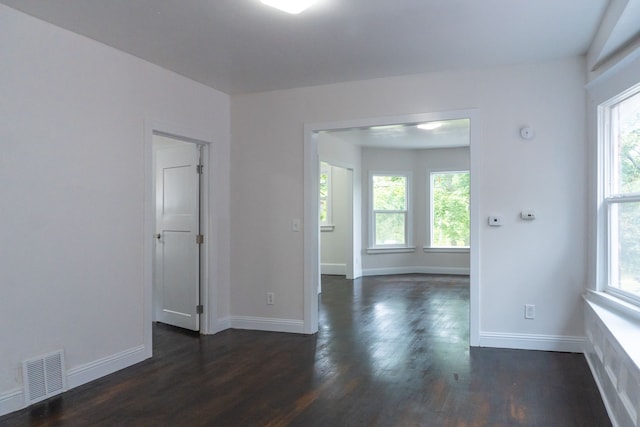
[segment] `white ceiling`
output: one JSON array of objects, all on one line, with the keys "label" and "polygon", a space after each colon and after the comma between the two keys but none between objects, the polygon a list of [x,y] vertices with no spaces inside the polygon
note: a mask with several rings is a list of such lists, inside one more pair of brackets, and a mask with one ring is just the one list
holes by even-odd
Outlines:
[{"label": "white ceiling", "polygon": [[439,121],[440,127],[431,130],[419,129],[414,123],[360,128],[353,128],[319,132],[328,134],[343,142],[365,147],[404,149],[423,149],[464,147],[469,145],[469,119],[455,119]]},{"label": "white ceiling", "polygon": [[132,54],[229,94],[263,91],[468,67],[479,67],[557,59],[586,53],[609,0],[318,0],[315,6],[299,15],[289,15],[264,5],[257,0],[1,0],[4,4]]}]

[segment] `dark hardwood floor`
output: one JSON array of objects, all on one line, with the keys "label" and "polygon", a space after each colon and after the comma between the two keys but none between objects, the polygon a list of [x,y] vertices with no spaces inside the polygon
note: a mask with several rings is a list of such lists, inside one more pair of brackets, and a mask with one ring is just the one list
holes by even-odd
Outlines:
[{"label": "dark hardwood floor", "polygon": [[575,354],[468,347],[469,285],[467,277],[412,275],[370,277],[352,281],[335,276],[323,276],[319,333],[315,336],[236,330],[229,330],[213,336],[199,336],[158,323],[154,328],[154,358],[70,391],[61,396],[0,418],[1,426],[46,425],[77,426],[445,426],[611,426],[583,354]]}]

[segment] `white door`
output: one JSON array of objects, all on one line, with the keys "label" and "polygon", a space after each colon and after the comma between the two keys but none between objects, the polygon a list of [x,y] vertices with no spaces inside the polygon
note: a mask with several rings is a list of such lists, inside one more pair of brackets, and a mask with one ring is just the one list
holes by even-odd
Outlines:
[{"label": "white door", "polygon": [[199,234],[199,198],[200,176],[198,168],[200,161],[200,148],[195,144],[187,143],[162,137],[156,138],[166,140],[157,145],[156,158],[156,253],[155,278],[156,320],[161,322],[195,331],[199,330],[200,278],[200,268],[199,263],[201,238]]}]

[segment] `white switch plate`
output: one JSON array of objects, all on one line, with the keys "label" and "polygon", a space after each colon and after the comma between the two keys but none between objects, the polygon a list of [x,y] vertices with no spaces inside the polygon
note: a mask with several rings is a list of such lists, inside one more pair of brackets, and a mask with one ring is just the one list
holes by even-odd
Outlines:
[{"label": "white switch plate", "polygon": [[526,304],[525,307],[525,319],[535,319],[535,305],[531,304]]},{"label": "white switch plate", "polygon": [[534,211],[532,210],[523,210],[521,213],[521,219],[526,220],[532,220],[536,219],[536,216]]},{"label": "white switch plate", "polygon": [[301,220],[296,218],[292,220],[292,231],[295,232],[299,232],[301,227]]}]

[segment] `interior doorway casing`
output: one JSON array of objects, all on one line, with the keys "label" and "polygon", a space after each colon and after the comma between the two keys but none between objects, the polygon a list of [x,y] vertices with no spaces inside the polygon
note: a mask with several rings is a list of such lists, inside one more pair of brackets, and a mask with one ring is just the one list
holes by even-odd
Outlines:
[{"label": "interior doorway casing", "polygon": [[[354,235],[354,229],[361,224],[359,221],[354,221],[354,165],[327,157],[320,156],[320,161],[328,164],[332,167],[337,167],[346,171],[348,184],[347,195],[347,210],[348,224],[346,234],[352,237],[348,241],[344,242],[347,253],[345,263],[345,273],[347,279],[354,279],[362,276],[362,268],[357,268],[354,258],[354,240],[360,236]],[[322,257],[320,256],[320,262],[322,265]]]},{"label": "interior doorway casing", "polygon": [[322,131],[398,124],[460,119],[469,119],[470,187],[470,346],[479,346],[480,304],[480,267],[479,258],[480,238],[479,187],[477,183],[479,175],[480,129],[480,112],[476,109],[417,114],[400,116],[311,124],[305,124],[304,129],[304,292],[304,332],[310,334],[318,332],[318,298],[317,291],[320,279],[319,252],[319,197],[319,173],[318,132]]},{"label": "interior doorway casing", "polygon": [[203,172],[201,184],[201,192],[202,196],[200,208],[201,222],[201,233],[205,236],[200,255],[201,275],[201,303],[204,309],[200,319],[200,334],[210,334],[210,319],[215,317],[215,304],[210,304],[211,284],[212,271],[210,263],[213,245],[213,235],[209,222],[210,214],[210,208],[209,204],[211,191],[210,183],[212,159],[212,142],[209,136],[195,130],[152,120],[145,120],[144,175],[145,184],[143,244],[144,255],[143,282],[143,326],[145,357],[152,358],[152,332],[154,303],[153,298],[153,286],[155,243],[155,210],[156,198],[154,185],[153,142],[153,136],[158,135],[200,145],[203,151],[202,156]]}]

